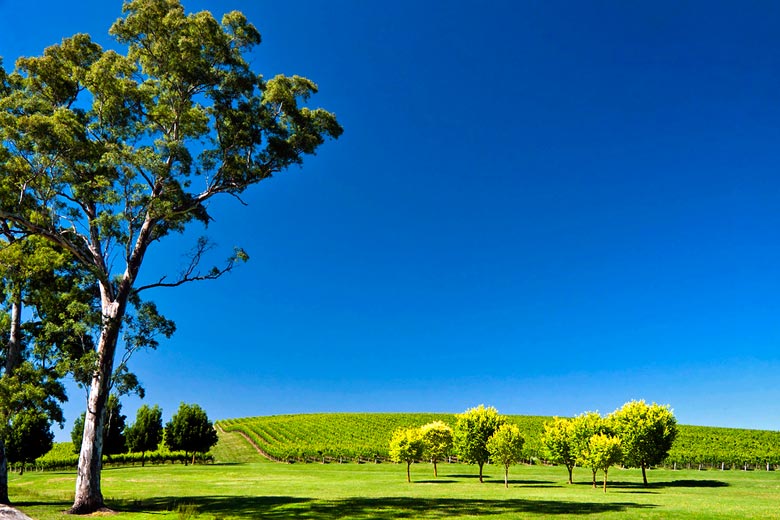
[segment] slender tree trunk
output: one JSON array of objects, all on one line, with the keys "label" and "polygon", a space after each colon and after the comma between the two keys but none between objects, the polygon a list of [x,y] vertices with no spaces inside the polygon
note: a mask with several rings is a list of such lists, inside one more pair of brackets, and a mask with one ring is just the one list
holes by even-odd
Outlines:
[{"label": "slender tree trunk", "polygon": [[567,465],[568,475],[568,484],[573,484],[572,476],[573,472],[573,466],[569,465],[568,467]]},{"label": "slender tree trunk", "polygon": [[592,485],[595,490],[597,487],[596,480],[597,470],[592,470]]},{"label": "slender tree trunk", "polygon": [[0,438],[0,504],[10,505],[10,502],[8,492],[8,469],[7,460],[5,454],[5,448],[3,440]]},{"label": "slender tree trunk", "polygon": [[643,463],[641,463],[642,470],[643,482],[644,486],[648,486],[648,482],[646,474],[646,465],[643,461]]},{"label": "slender tree trunk", "polygon": [[483,483],[483,465],[485,464],[480,462],[479,465],[479,477],[480,483]]},{"label": "slender tree trunk", "polygon": [[[14,290],[13,299],[11,310],[11,319],[9,337],[6,347],[6,357],[5,372],[3,379],[11,375],[21,363],[21,353],[22,349],[21,332],[22,298],[21,290]],[[5,450],[4,440],[0,438],[0,504],[10,505],[10,501],[8,493],[8,463]]]},{"label": "slender tree trunk", "polygon": [[607,491],[607,482],[608,470],[604,470],[603,490],[605,494]]},{"label": "slender tree trunk", "polygon": [[434,477],[436,478],[438,477],[437,470],[437,462],[434,458],[433,462],[434,472]]},{"label": "slender tree trunk", "polygon": [[407,462],[407,482],[411,484],[410,471],[411,462]]},{"label": "slender tree trunk", "polygon": [[508,488],[508,477],[509,465],[505,465],[505,488],[509,489]]},{"label": "slender tree trunk", "polygon": [[145,464],[145,458],[144,460],[145,452],[142,452],[141,460],[142,466],[143,468]]},{"label": "slender tree trunk", "polygon": [[91,382],[84,425],[84,430],[79,460],[75,499],[70,512],[74,514],[88,514],[105,507],[100,485],[103,443],[102,431],[104,426],[106,405],[110,388],[110,381],[113,371],[114,356],[128,296],[128,292],[122,292],[116,301],[107,301],[103,294],[103,325],[98,345],[98,365]]},{"label": "slender tree trunk", "polygon": [[193,452],[192,457],[192,462],[191,462],[193,466],[195,465],[196,453],[197,452]]}]

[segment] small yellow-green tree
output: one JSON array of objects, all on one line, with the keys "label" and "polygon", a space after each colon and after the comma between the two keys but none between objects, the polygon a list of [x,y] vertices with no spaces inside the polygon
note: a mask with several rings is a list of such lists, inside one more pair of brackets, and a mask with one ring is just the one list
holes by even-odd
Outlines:
[{"label": "small yellow-green tree", "polygon": [[453,432],[451,427],[442,421],[435,421],[419,428],[423,443],[424,456],[433,463],[434,471],[434,477],[438,477],[437,466],[437,462],[444,459],[451,451],[453,446]]},{"label": "small yellow-green tree", "polygon": [[[604,478],[603,483],[603,489],[606,494],[607,485],[608,471],[610,467],[620,462],[622,457],[621,439],[611,435],[601,433],[592,436],[589,442],[587,450],[583,453],[582,457],[585,464],[593,470],[594,474],[599,470],[603,471]],[[596,487],[594,481],[594,488]]]},{"label": "small yellow-green tree", "polygon": [[492,461],[503,465],[505,470],[505,487],[508,488],[508,472],[511,465],[515,464],[521,460],[524,441],[519,429],[516,425],[510,424],[504,424],[498,428],[492,436],[487,440],[486,447]]},{"label": "small yellow-green tree", "polygon": [[568,483],[572,485],[572,474],[577,458],[577,452],[574,440],[574,424],[570,419],[554,417],[553,421],[544,423],[544,431],[541,438],[542,445],[549,461],[558,464],[564,465],[568,471]]},{"label": "small yellow-green tree", "polygon": [[399,463],[404,462],[407,464],[407,482],[411,482],[410,473],[410,465],[423,456],[423,442],[419,428],[407,428],[405,429],[399,429],[394,432],[389,445],[389,455],[392,461]]},{"label": "small yellow-green tree", "polygon": [[[577,463],[584,467],[590,467],[587,457],[589,452],[589,446],[591,438],[597,434],[612,434],[609,422],[597,412],[585,412],[572,419],[573,432],[572,430],[573,439],[572,439],[575,456]],[[597,470],[592,468],[592,482],[594,489],[596,486],[596,480]]]},{"label": "small yellow-green tree", "polygon": [[495,408],[480,406],[467,410],[462,414],[458,414],[454,434],[454,442],[458,455],[463,462],[479,465],[479,480],[483,483],[483,466],[490,458],[486,446],[487,441],[501,425],[505,424],[506,420]]},{"label": "small yellow-green tree", "polygon": [[620,409],[612,413],[609,417],[614,427],[616,433],[621,439],[625,457],[624,461],[627,466],[641,468],[642,472],[644,485],[648,485],[646,471],[649,466],[661,463],[668,455],[678,431],[676,420],[669,406],[654,404],[648,405],[642,400],[628,402]]}]

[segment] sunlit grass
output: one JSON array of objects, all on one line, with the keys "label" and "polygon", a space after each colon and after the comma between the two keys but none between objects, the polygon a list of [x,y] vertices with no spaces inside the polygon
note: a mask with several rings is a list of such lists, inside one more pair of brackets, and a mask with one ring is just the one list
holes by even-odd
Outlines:
[{"label": "sunlit grass", "polygon": [[[109,468],[103,471],[103,491],[109,505],[118,512],[112,519],[235,519],[239,518],[306,519],[478,518],[487,517],[492,519],[589,517],[593,518],[688,519],[779,518],[777,502],[780,497],[780,473],[760,471],[684,471],[656,470],[650,472],[651,486],[642,487],[640,471],[613,468],[607,493],[591,488],[589,471],[575,469],[575,485],[567,485],[565,468],[517,465],[510,470],[510,489],[504,489],[501,468],[487,466],[487,482],[479,484],[474,466],[441,464],[439,479],[434,479],[431,465],[421,463],[412,467],[413,484],[405,483],[405,466],[388,464],[275,464],[268,461],[189,466],[175,465],[117,468]],[[62,512],[71,505],[75,480],[74,472],[12,474],[10,484],[12,497],[18,508],[39,520],[71,518]],[[229,456],[253,458],[237,441],[220,444],[217,461]]]}]

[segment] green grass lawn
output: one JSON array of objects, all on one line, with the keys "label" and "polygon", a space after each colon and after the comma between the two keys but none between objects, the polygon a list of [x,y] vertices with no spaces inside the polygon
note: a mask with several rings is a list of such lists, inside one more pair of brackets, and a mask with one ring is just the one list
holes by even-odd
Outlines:
[{"label": "green grass lawn", "polygon": [[[119,512],[111,518],[122,519],[244,518],[301,519],[489,518],[494,519],[534,518],[640,518],[665,519],[722,518],[780,518],[780,472],[750,471],[683,471],[657,470],[649,472],[650,487],[642,487],[640,471],[612,469],[608,493],[590,488],[590,471],[575,469],[575,485],[567,485],[564,467],[516,466],[510,470],[510,489],[504,489],[502,468],[486,466],[486,483],[478,483],[476,466],[440,464],[438,480],[433,478],[432,465],[422,464],[412,466],[412,485],[405,482],[405,465],[386,464],[277,464],[263,461],[244,447],[241,439],[228,434],[215,451],[217,464],[192,466],[173,465],[140,467],[106,468],[103,472],[103,491],[109,505]],[[18,508],[39,520],[73,518],[61,513],[72,504],[75,472],[28,472],[22,476],[10,475],[10,493]]]}]

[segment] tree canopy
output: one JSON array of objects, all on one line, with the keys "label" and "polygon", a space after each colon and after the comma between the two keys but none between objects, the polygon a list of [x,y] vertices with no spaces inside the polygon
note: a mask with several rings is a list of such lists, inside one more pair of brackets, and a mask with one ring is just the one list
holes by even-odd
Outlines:
[{"label": "tree canopy", "polygon": [[196,453],[206,453],[218,440],[217,433],[204,410],[196,404],[189,405],[182,402],[178,410],[166,425],[164,431],[164,443],[171,450],[181,450],[192,455],[192,462],[194,465]]},{"label": "tree canopy", "polygon": [[504,475],[505,487],[508,487],[508,472],[511,465],[515,464],[521,460],[523,447],[525,440],[521,434],[519,429],[516,425],[510,424],[504,424],[497,428],[493,435],[487,440],[486,447],[492,461],[504,466]]},{"label": "tree canopy", "polygon": [[151,408],[147,405],[143,405],[138,409],[135,422],[125,430],[127,445],[131,452],[142,452],[142,467],[144,464],[144,452],[156,450],[161,442],[163,433],[162,412],[158,404]]},{"label": "tree canopy", "polygon": [[405,462],[407,466],[407,482],[411,482],[410,471],[411,464],[422,457],[424,447],[420,429],[418,428],[401,428],[394,432],[390,441],[389,448],[389,455],[391,460],[398,463]]},{"label": "tree canopy", "polygon": [[451,427],[442,421],[435,421],[420,427],[420,434],[423,442],[424,456],[431,461],[434,467],[434,477],[438,477],[437,463],[445,458],[451,452],[453,445],[453,431]]},{"label": "tree canopy", "polygon": [[644,400],[628,402],[621,408],[610,414],[609,419],[616,433],[621,438],[624,457],[623,461],[627,466],[641,468],[644,484],[647,485],[646,469],[651,466],[662,462],[668,455],[678,431],[676,419],[668,405],[646,404]]},{"label": "tree canopy", "polygon": [[[156,314],[156,308],[143,305],[140,294],[152,288],[175,287],[188,282],[218,278],[249,256],[237,248],[224,264],[210,268],[200,266],[210,242],[198,239],[180,273],[142,281],[138,278],[148,250],[158,242],[197,223],[207,225],[212,218],[207,203],[221,194],[238,198],[248,187],[301,162],[329,138],[337,138],[343,131],[332,112],[305,105],[318,86],[304,77],[276,75],[269,80],[252,70],[245,55],[262,40],[258,31],[240,12],[229,12],[218,22],[210,12],[187,14],[178,0],[127,0],[123,5],[123,15],[109,30],[119,45],[118,50],[105,50],[86,34],[77,34],[45,49],[43,55],[18,58],[11,74],[0,66],[0,219],[11,231],[38,236],[66,252],[94,279],[93,290],[100,297],[97,343],[83,374],[89,390],[73,513],[90,513],[104,506],[100,483],[102,446],[98,439],[106,416],[105,408],[113,383],[117,345],[131,312]],[[154,346],[153,336],[173,333],[166,320],[148,319],[133,345]]]},{"label": "tree canopy", "polygon": [[505,424],[506,420],[494,407],[479,406],[468,410],[461,414],[456,415],[456,423],[454,431],[454,442],[459,458],[465,462],[478,465],[480,482],[483,482],[483,466],[489,459],[490,455],[486,446],[488,440],[501,425]]}]

